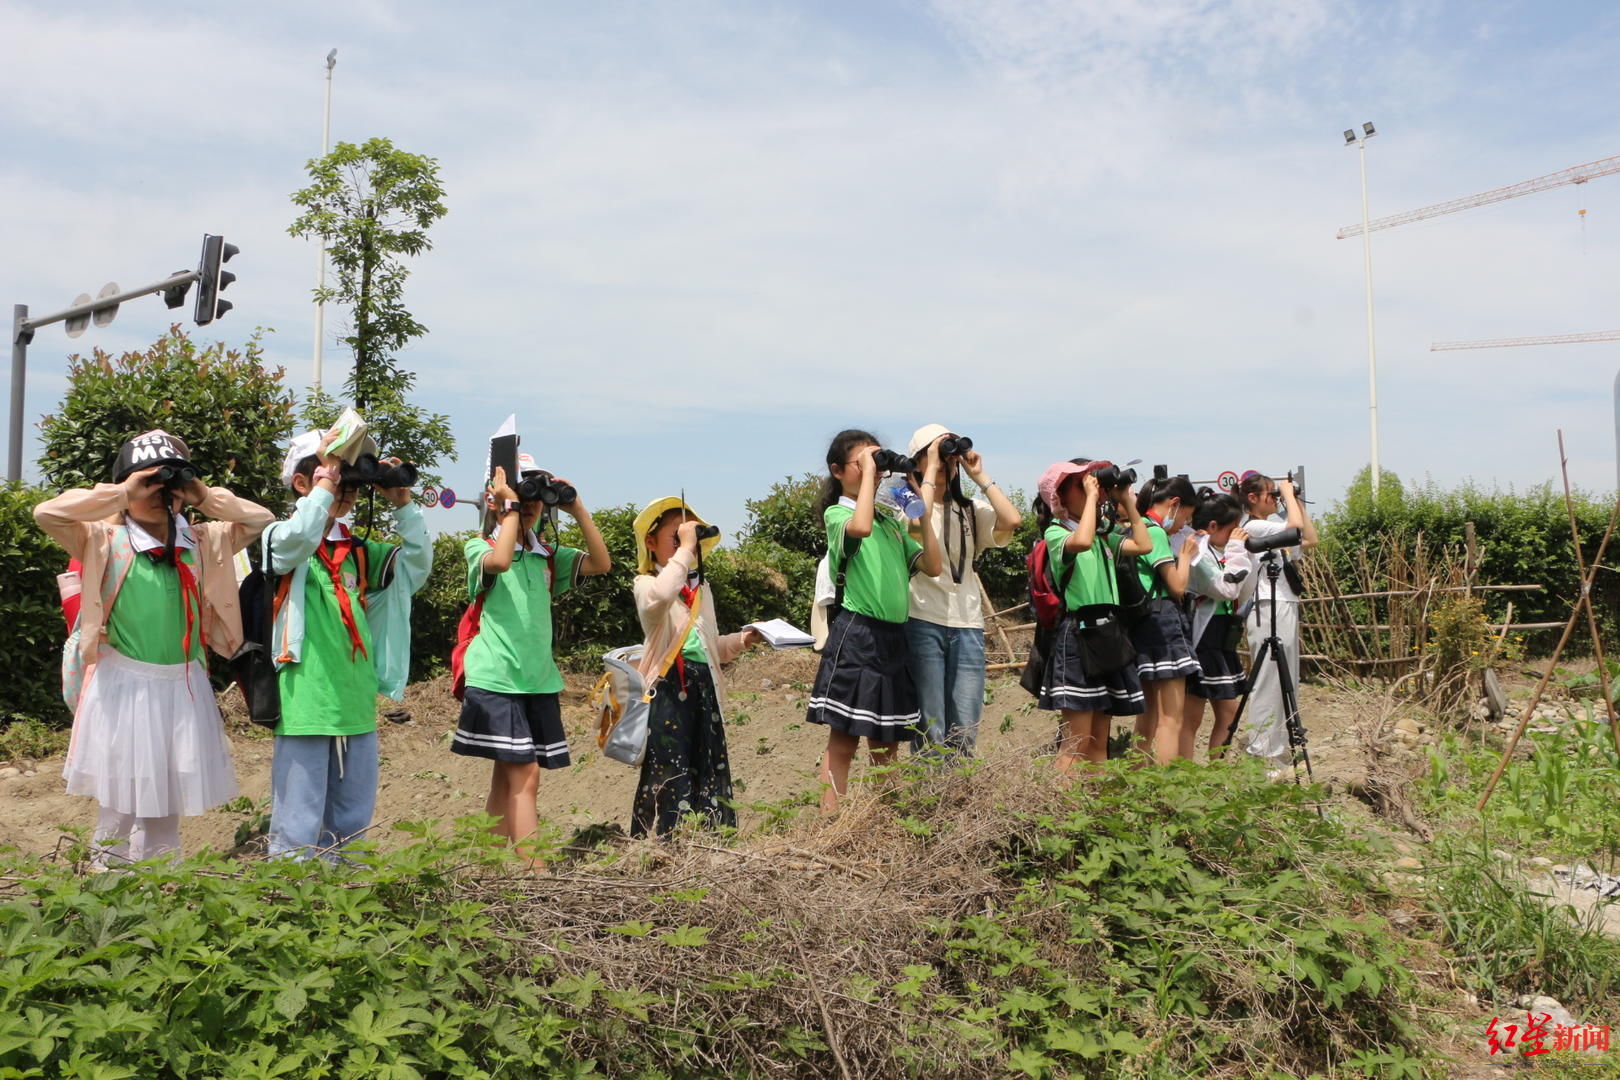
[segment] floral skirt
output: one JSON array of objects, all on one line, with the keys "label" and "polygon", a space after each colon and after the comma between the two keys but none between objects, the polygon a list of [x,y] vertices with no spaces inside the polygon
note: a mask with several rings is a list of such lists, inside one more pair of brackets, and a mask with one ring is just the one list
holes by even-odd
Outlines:
[{"label": "floral skirt", "polygon": [[708,665],[685,660],[683,675],[678,667],[656,684],[656,693],[650,705],[648,741],[634,800],[631,835],[668,835],[683,818],[693,814],[708,827],[734,827],[737,821],[732,801],[732,784],[721,712]]}]

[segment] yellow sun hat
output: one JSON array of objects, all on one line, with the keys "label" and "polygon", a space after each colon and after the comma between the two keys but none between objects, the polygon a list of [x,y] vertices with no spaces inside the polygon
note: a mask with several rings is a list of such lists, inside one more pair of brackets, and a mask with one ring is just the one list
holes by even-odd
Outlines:
[{"label": "yellow sun hat", "polygon": [[[642,574],[652,574],[656,572],[656,565],[646,543],[648,537],[665,514],[671,510],[683,508],[683,499],[678,496],[666,496],[653,501],[640,511],[634,521],[633,530],[637,551],[637,571]],[[704,555],[710,555],[721,539],[717,535],[700,541],[700,548]],[[686,516],[701,525],[709,525],[707,521],[686,505]]]}]

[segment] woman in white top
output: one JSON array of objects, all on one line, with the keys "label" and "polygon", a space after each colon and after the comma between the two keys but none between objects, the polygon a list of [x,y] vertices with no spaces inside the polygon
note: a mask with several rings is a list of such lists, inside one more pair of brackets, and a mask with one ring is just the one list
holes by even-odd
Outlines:
[{"label": "woman in white top", "polygon": [[[1276,631],[1281,643],[1291,683],[1298,693],[1300,640],[1299,632],[1297,570],[1290,564],[1318,542],[1316,530],[1289,480],[1276,481],[1253,471],[1245,473],[1237,492],[1247,514],[1240,524],[1249,536],[1260,540],[1290,528],[1300,528],[1302,545],[1278,550],[1276,555],[1284,564],[1275,586],[1275,599],[1263,561],[1257,561],[1254,601],[1244,620],[1251,665],[1271,631],[1273,598],[1276,606]],[[1249,735],[1248,753],[1266,759],[1273,772],[1287,767],[1292,761],[1276,664],[1268,657],[1266,663],[1249,671],[1251,687],[1245,722]],[[1280,506],[1286,510],[1286,521],[1275,521]]]},{"label": "woman in white top", "polygon": [[[911,577],[906,635],[910,651],[910,664],[923,723],[922,746],[944,747],[971,756],[982,710],[985,678],[984,613],[982,587],[973,565],[978,555],[989,548],[1006,546],[1022,518],[998,484],[987,475],[982,455],[970,446],[966,451],[948,456],[942,453],[932,476],[914,472],[909,483],[920,495],[925,484],[933,487],[932,525],[940,539],[942,568],[937,577],[918,572]],[[907,454],[919,462],[934,440],[952,433],[940,424],[929,424],[915,431]],[[961,490],[961,474],[965,472],[985,497],[967,497]]]}]

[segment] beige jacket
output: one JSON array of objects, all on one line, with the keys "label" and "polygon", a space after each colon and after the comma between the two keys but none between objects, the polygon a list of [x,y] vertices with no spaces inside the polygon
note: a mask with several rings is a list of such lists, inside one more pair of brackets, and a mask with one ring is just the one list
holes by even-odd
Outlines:
[{"label": "beige jacket", "polygon": [[[129,505],[123,485],[103,483],[92,489],[73,489],[38,505],[33,513],[39,526],[82,564],[83,589],[79,619],[81,656],[87,669],[94,664],[105,637],[105,621],[100,584],[106,569],[112,532],[121,526]],[[214,486],[197,509],[216,520],[192,526],[197,542],[195,553],[203,605],[203,629],[209,648],[228,658],[241,647],[243,639],[233,555],[253,542],[275,518],[271,511]]]},{"label": "beige jacket", "polygon": [[[644,646],[638,669],[649,689],[656,676],[658,666],[674,647],[686,624],[688,612],[680,594],[695,563],[695,557],[682,547],[656,575],[636,575],[633,590],[638,614],[644,633]],[[714,662],[709,665],[715,687],[717,701],[724,713],[726,697],[721,665],[729,663],[744,651],[743,632],[718,636],[715,631],[716,619],[711,590],[706,586],[702,589],[697,628],[707,654]]]}]

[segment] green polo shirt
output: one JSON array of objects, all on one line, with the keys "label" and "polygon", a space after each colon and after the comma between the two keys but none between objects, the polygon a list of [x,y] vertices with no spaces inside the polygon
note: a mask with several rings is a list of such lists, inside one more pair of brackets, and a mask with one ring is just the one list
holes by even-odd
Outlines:
[{"label": "green polo shirt", "polygon": [[[275,734],[342,736],[368,733],[376,729],[376,698],[378,691],[370,627],[359,593],[359,562],[352,548],[339,569],[364,651],[354,649],[327,566],[318,554],[309,560],[304,593],[305,613],[304,634],[299,663],[285,664],[279,672],[282,717]],[[366,548],[367,592],[382,588],[396,546],[381,541],[355,541]],[[322,550],[331,551],[333,540],[322,540]]]},{"label": "green polo shirt", "polygon": [[[889,623],[906,623],[909,612],[909,581],[911,573],[922,553],[922,545],[909,536],[900,524],[884,513],[875,512],[872,533],[861,541],[855,554],[845,568],[844,608]],[[827,533],[830,569],[835,579],[844,556],[844,534],[847,523],[854,515],[854,509],[840,503],[825,510],[824,519]]]},{"label": "green polo shirt", "polygon": [[[203,657],[202,614],[196,596],[187,601],[192,609],[192,640],[189,654],[182,648],[186,625],[186,605],[183,601],[178,569],[166,561],[158,563],[145,553],[136,553],[117,594],[107,620],[108,644],[123,656],[142,662],[159,665],[172,665]],[[195,571],[195,558],[192,549],[182,549],[180,559]]]},{"label": "green polo shirt", "polygon": [[552,601],[574,587],[585,552],[562,546],[548,555],[517,549],[507,572],[486,576],[482,560],[493,549],[490,541],[476,537],[465,544],[469,595],[474,599],[485,593],[479,632],[467,650],[464,661],[467,685],[502,694],[558,693],[565,684],[553,657]]},{"label": "green polo shirt", "polygon": [[1176,557],[1171,549],[1168,535],[1165,529],[1151,519],[1146,519],[1146,526],[1152,549],[1145,555],[1137,556],[1137,569],[1143,588],[1149,597],[1168,596],[1168,590],[1164,587],[1157,568],[1166,563],[1174,563]]},{"label": "green polo shirt", "polygon": [[1045,539],[1048,549],[1048,567],[1054,589],[1058,587],[1070,561],[1075,563],[1064,600],[1066,610],[1073,611],[1083,607],[1102,604],[1118,605],[1117,581],[1114,576],[1112,556],[1121,539],[1112,534],[1098,535],[1088,550],[1069,555],[1062,551],[1071,531],[1060,522],[1054,521],[1046,530]]}]

